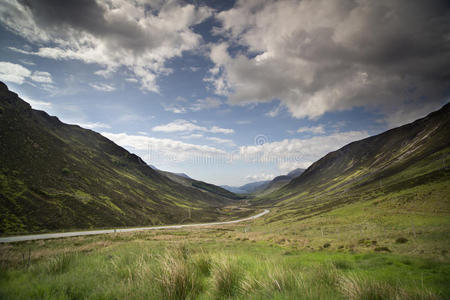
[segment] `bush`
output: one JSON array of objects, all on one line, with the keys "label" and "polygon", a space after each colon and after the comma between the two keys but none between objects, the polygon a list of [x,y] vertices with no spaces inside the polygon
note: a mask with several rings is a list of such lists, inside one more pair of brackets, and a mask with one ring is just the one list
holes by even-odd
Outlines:
[{"label": "bush", "polygon": [[401,244],[409,242],[407,241],[409,240],[403,237],[398,237],[400,238],[397,238],[395,242],[398,244]]},{"label": "bush", "polygon": [[61,171],[63,175],[67,175],[70,174],[70,169],[66,168],[63,168]]}]

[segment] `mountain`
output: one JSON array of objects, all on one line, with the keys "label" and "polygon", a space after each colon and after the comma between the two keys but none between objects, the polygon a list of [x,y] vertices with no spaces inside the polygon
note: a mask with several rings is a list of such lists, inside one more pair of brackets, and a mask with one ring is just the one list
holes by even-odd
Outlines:
[{"label": "mountain", "polygon": [[188,174],[182,173],[174,173],[174,174],[188,179],[193,179],[187,175]]},{"label": "mountain", "polygon": [[290,216],[303,218],[317,214],[340,206],[358,201],[375,199],[382,196],[398,197],[399,201],[411,201],[411,199],[426,199],[438,192],[441,200],[439,206],[450,208],[450,200],[448,196],[450,189],[450,168],[448,167],[450,155],[450,104],[446,104],[439,110],[425,117],[414,122],[359,141],[353,142],[336,151],[330,153],[313,164],[305,171],[282,188],[262,197],[252,200],[256,203],[276,206],[279,210],[278,218]]},{"label": "mountain", "polygon": [[233,193],[238,194],[244,194],[248,192],[242,189],[239,188],[241,187],[237,187],[226,185],[221,185],[220,187]]},{"label": "mountain", "polygon": [[[78,228],[89,228],[178,223],[185,221],[188,215],[194,222],[216,220],[222,216],[219,208],[230,203],[231,193],[225,194],[205,192],[191,186],[184,185],[172,180],[153,169],[136,156],[96,132],[82,128],[76,125],[68,125],[42,111],[32,109],[30,105],[9,90],[4,83],[0,84],[0,233],[32,232]],[[200,183],[204,189],[211,188],[204,183]]]},{"label": "mountain", "polygon": [[282,187],[288,183],[294,178],[299,176],[303,173],[304,169],[298,168],[285,175],[278,176],[271,180],[261,181],[249,183],[239,187],[234,187],[225,185],[221,187],[231,192],[239,194],[267,194],[272,192]]},{"label": "mountain", "polygon": [[289,183],[290,181],[299,176],[305,171],[305,169],[297,168],[290,172],[286,175],[277,176],[272,180],[260,186],[252,192],[254,193],[262,195],[271,193],[283,187]]},{"label": "mountain", "polygon": [[252,193],[258,189],[262,186],[270,182],[271,181],[259,181],[257,182],[253,182],[237,187],[230,186],[226,185],[220,186],[223,188],[231,192],[239,194],[248,194]]},{"label": "mountain", "polygon": [[157,171],[163,175],[167,177],[173,181],[187,187],[192,187],[197,189],[203,192],[213,194],[213,195],[222,197],[233,200],[237,200],[242,198],[234,193],[229,191],[228,190],[218,186],[201,181],[196,180],[191,178],[183,173],[175,173],[164,171]]}]

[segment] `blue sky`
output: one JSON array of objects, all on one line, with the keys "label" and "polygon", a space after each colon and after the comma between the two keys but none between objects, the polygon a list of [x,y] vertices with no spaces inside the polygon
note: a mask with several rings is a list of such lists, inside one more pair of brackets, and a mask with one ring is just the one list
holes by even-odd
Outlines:
[{"label": "blue sky", "polygon": [[194,178],[217,184],[240,185],[253,181],[270,179],[298,167],[305,168],[325,154],[351,142],[415,120],[449,102],[449,6],[444,0],[415,3],[400,1],[293,1],[144,1],[62,1],[42,0],[31,5],[16,0],[4,0],[0,5],[0,79],[35,108],[44,110],[67,123],[76,124],[99,132],[160,169],[186,173]]}]

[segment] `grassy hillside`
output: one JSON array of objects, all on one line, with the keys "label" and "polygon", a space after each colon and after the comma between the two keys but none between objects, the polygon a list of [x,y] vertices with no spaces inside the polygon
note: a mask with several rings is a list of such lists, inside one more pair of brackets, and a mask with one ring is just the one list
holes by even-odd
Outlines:
[{"label": "grassy hillside", "polygon": [[[221,215],[219,208],[227,204],[230,199],[179,184],[160,174],[148,166],[137,156],[127,151],[96,132],[84,129],[78,126],[65,124],[44,112],[31,109],[30,105],[8,90],[4,84],[0,84],[0,233],[36,232],[46,230],[142,225],[169,223],[178,223],[182,221],[207,221],[220,219]],[[192,220],[186,220],[189,206]]]},{"label": "grassy hillside", "polygon": [[272,180],[259,187],[255,190],[252,192],[256,195],[261,196],[273,193],[273,192],[278,190],[290,183],[293,179],[300,176],[305,170],[300,168],[299,168],[290,172],[286,175],[277,176]]},{"label": "grassy hillside", "polygon": [[[401,194],[406,198],[421,195],[422,188],[426,190],[428,184],[442,184],[443,188],[450,180],[450,121],[450,103],[440,110],[412,123],[360,141],[354,142],[334,152],[330,153],[312,165],[301,175],[279,190],[253,201],[258,204],[274,205],[286,215],[302,218],[332,209],[342,205],[364,200],[373,200],[379,197]],[[449,204],[450,198],[445,196],[442,200],[445,204]]]}]

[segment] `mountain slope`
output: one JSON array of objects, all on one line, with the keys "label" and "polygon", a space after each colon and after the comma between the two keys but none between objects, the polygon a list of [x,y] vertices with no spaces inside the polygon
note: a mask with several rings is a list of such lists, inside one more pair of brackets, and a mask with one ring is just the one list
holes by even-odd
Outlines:
[{"label": "mountain slope", "polygon": [[68,125],[42,111],[31,109],[30,105],[8,90],[5,84],[0,84],[0,233],[25,232],[59,229],[141,225],[145,224],[178,223],[186,219],[189,208],[193,221],[205,221],[216,220],[221,215],[216,208],[226,205],[230,199],[179,184],[162,175],[147,165],[137,156],[132,154],[96,132],[73,125]]},{"label": "mountain slope", "polygon": [[[420,194],[427,184],[432,185],[441,192],[443,188],[449,191],[450,170],[448,166],[450,155],[450,103],[437,111],[414,122],[385,132],[381,134],[351,143],[336,151],[330,153],[312,165],[301,175],[279,190],[255,200],[254,203],[274,205],[280,209],[277,218],[289,216],[303,218],[329,210],[341,205],[363,200],[368,200],[397,193],[403,193],[405,198]],[[446,197],[443,201],[450,208],[450,197]]]},{"label": "mountain slope", "polygon": [[255,190],[252,192],[258,195],[263,195],[271,193],[283,187],[289,183],[295,178],[301,175],[305,170],[305,169],[298,168],[285,175],[281,175],[276,177],[272,180],[259,187]]}]

